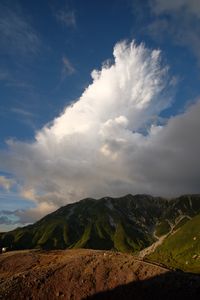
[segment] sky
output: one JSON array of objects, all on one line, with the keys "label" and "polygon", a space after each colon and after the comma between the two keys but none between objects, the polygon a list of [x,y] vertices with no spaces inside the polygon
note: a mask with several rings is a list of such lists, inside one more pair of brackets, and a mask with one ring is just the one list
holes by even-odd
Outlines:
[{"label": "sky", "polygon": [[47,1],[1,0],[0,5],[0,232],[31,223],[60,207],[87,197],[120,196],[130,193],[135,194],[142,193],[161,196],[169,198],[190,193],[200,193],[200,141],[199,137],[200,121],[200,1],[196,0],[94,0],[51,0]]}]

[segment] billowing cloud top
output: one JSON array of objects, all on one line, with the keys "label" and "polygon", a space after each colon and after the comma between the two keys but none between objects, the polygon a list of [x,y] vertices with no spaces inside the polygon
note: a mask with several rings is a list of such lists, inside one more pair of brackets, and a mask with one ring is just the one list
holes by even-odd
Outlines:
[{"label": "billowing cloud top", "polygon": [[78,101],[69,107],[49,125],[38,132],[33,143],[27,143],[15,141],[8,141],[9,151],[2,153],[0,163],[4,170],[15,174],[21,186],[21,194],[38,203],[38,209],[45,207],[45,212],[59,206],[85,197],[118,196],[127,193],[147,193],[167,195],[199,191],[199,182],[200,168],[197,158],[200,148],[200,144],[197,138],[200,123],[199,118],[200,107],[198,103],[184,114],[169,120],[165,126],[160,126],[155,123],[161,111],[170,105],[171,99],[167,92],[170,86],[170,81],[168,75],[168,67],[162,65],[160,51],[147,49],[143,44],[137,46],[134,41],[130,43],[120,42],[114,48],[114,61],[104,63],[100,71],[96,70],[92,72],[92,82],[83,93]]}]

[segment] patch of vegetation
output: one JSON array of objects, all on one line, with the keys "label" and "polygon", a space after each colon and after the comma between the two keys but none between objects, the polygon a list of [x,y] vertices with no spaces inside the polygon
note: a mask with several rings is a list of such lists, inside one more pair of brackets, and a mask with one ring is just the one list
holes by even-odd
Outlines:
[{"label": "patch of vegetation", "polygon": [[173,230],[175,231],[181,227],[187,222],[190,220],[188,217],[184,217],[174,226]]},{"label": "patch of vegetation", "polygon": [[157,248],[154,253],[150,254],[147,258],[152,261],[159,262],[173,268],[177,268],[189,272],[200,273],[200,214],[191,220],[184,224],[178,231],[166,238],[162,245]]},{"label": "patch of vegetation", "polygon": [[121,223],[118,223],[116,229],[114,236],[114,248],[119,251],[124,252],[130,252],[132,250],[128,242],[126,232],[125,232],[123,227]]},{"label": "patch of vegetation", "polygon": [[170,232],[171,228],[169,222],[166,220],[164,220],[160,222],[156,225],[155,232],[156,236],[160,237],[161,236],[166,234]]},{"label": "patch of vegetation", "polygon": [[73,248],[77,249],[75,248],[84,248],[86,245],[90,237],[91,229],[91,224],[87,225],[80,239],[80,240],[77,241],[73,247]]}]

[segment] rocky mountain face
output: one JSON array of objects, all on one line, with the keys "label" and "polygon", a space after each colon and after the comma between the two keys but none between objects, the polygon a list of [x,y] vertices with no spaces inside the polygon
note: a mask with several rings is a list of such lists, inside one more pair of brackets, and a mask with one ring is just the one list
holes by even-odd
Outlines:
[{"label": "rocky mountain face", "polygon": [[187,195],[174,199],[168,200],[158,197],[154,197],[147,195],[128,195],[118,198],[107,197],[97,200],[88,198],[72,204],[67,205],[48,215],[34,224],[19,228],[9,232],[0,234],[0,246],[14,250],[39,248],[44,249],[88,248],[95,249],[113,250],[125,252],[136,252],[150,245],[161,236],[171,232],[173,228],[184,225],[192,218],[200,213],[200,195]]}]

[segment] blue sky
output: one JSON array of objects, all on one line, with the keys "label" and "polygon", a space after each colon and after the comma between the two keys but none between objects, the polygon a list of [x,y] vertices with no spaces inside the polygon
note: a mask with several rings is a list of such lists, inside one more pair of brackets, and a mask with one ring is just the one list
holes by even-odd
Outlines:
[{"label": "blue sky", "polygon": [[[104,137],[106,142],[98,148],[107,158],[114,151],[109,163],[100,159],[101,165],[96,166],[95,176],[91,170],[93,165],[88,156],[97,151],[100,140],[91,139],[92,133],[79,137],[74,136],[74,140],[62,145],[48,141],[46,127],[58,138],[58,130],[53,131],[53,123],[62,121],[55,119],[60,115],[65,115],[64,109],[79,100],[87,89],[95,80],[91,76],[92,70],[101,70],[102,66],[108,69],[117,63],[113,57],[113,49],[116,44],[126,40],[126,45],[130,45],[133,39],[137,48],[143,42],[146,50],[145,54],[132,53],[129,59],[144,65],[149,64],[148,70],[144,72],[141,85],[144,85],[149,72],[161,79],[163,73],[155,68],[147,59],[153,49],[161,49],[161,60],[158,60],[159,68],[168,68],[168,73],[164,80],[162,91],[157,87],[154,91],[157,100],[140,115],[135,112],[130,116],[125,113],[120,115],[118,109],[114,115],[116,102],[121,100],[113,97],[113,109],[96,132],[106,135],[104,131],[112,121],[124,126],[131,132],[148,135],[152,125],[158,129],[163,126],[167,141],[171,146],[172,139],[168,138],[168,131],[180,121],[182,114],[188,120],[197,109],[190,110],[191,105],[197,105],[200,93],[200,56],[199,52],[200,40],[200,5],[195,1],[178,1],[150,0],[143,1],[131,0],[94,1],[90,0],[58,1],[1,1],[0,6],[0,164],[0,211],[9,211],[24,210],[28,212],[25,218],[18,214],[18,222],[23,224],[38,218],[46,213],[66,203],[78,200],[86,196],[102,196],[104,192],[111,195],[129,192],[148,192],[170,196],[186,192],[198,192],[198,181],[192,180],[199,175],[191,170],[190,178],[192,183],[185,186],[185,181],[190,182],[187,177],[179,180],[179,171],[174,181],[178,183],[170,195],[167,191],[171,189],[170,184],[172,176],[170,171],[165,172],[160,169],[149,179],[142,170],[142,163],[131,169],[122,169],[120,176],[113,176],[117,171],[113,169],[114,159],[119,170],[122,164],[127,165],[128,152],[118,152],[116,144],[127,136],[127,132],[117,137],[121,129],[112,130],[109,137]],[[82,160],[84,167],[79,169],[73,162],[79,159],[80,155],[76,148],[86,152]],[[141,160],[147,164],[152,165],[154,160],[150,153],[153,147],[148,145],[149,152]],[[54,158],[66,161],[71,156],[64,171],[55,169],[59,164]],[[131,136],[131,142],[127,148],[144,147],[144,141],[133,142]],[[60,123],[59,132],[64,132],[71,121],[66,116],[65,123]],[[196,148],[183,154],[186,160],[197,151],[198,146],[194,142]],[[109,175],[111,190],[102,180],[104,172]],[[99,98],[97,87],[93,87],[92,97]],[[77,174],[84,176],[87,171],[87,182],[83,183]],[[79,122],[78,112],[73,112],[73,121]],[[195,132],[200,124],[196,120],[193,137],[196,142]],[[145,121],[132,124],[132,119],[136,120],[144,117]],[[38,150],[41,143],[45,143],[47,150]],[[126,46],[120,55],[129,55]],[[87,188],[94,177],[93,189]],[[182,128],[187,135],[184,139],[189,138],[189,130]],[[89,150],[83,145],[88,142],[92,145]],[[34,169],[38,162],[38,171],[31,172],[27,170]],[[116,136],[116,140],[108,141],[112,134]],[[158,142],[149,137],[148,144]],[[181,136],[177,129],[180,125],[171,130]],[[49,163],[40,168],[42,160]],[[110,88],[102,83],[101,90]],[[162,152],[159,157],[165,157],[169,154]],[[80,185],[80,192],[76,190],[75,185]],[[64,190],[65,183],[68,188],[69,194]],[[170,158],[169,165],[174,165],[174,161]],[[63,154],[69,150],[71,151],[67,157]],[[2,230],[6,230],[6,224],[2,224]],[[42,181],[48,171],[46,182]],[[41,177],[41,186],[36,180]],[[67,150],[61,153],[61,146]],[[132,85],[138,83],[133,78]],[[166,143],[159,137],[160,143]],[[180,149],[181,142],[175,149]],[[99,106],[92,107],[97,111]],[[162,187],[155,189],[156,184]],[[110,111],[104,106],[105,112]],[[127,70],[124,64],[122,70]],[[77,145],[72,144],[77,139]],[[110,169],[106,168],[110,162]],[[159,166],[163,163],[156,162]],[[158,181],[163,177],[163,182]],[[51,155],[47,152],[51,149]],[[132,162],[134,166],[135,157]]]}]

